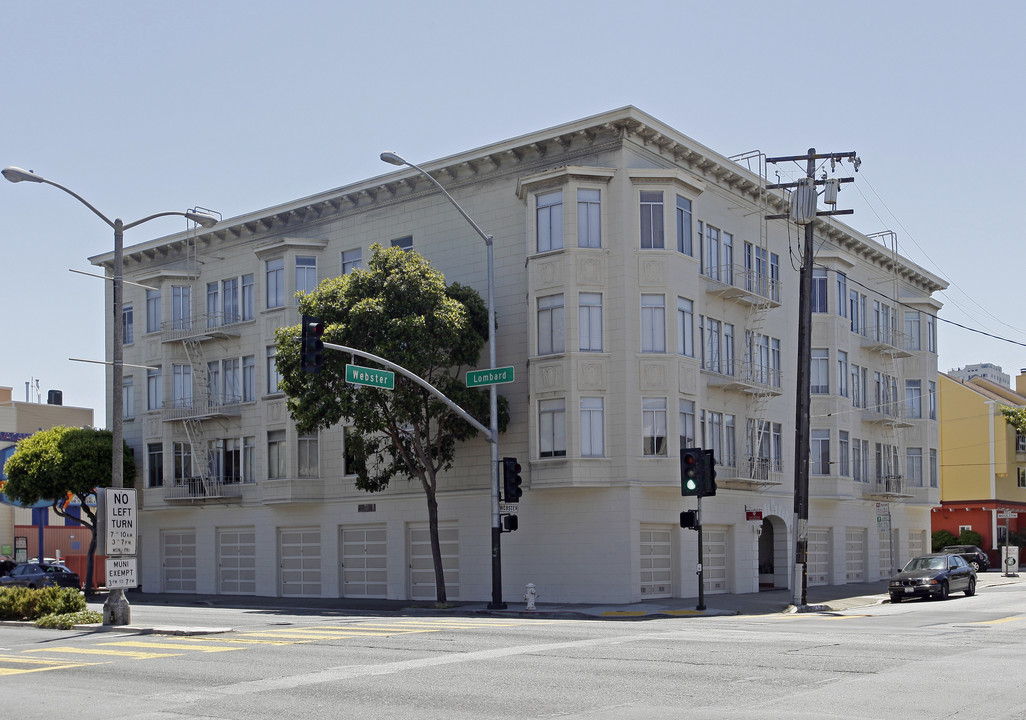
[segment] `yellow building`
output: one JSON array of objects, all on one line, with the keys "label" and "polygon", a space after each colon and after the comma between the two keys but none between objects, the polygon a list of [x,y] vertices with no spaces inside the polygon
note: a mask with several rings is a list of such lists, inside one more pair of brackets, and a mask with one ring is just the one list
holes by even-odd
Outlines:
[{"label": "yellow building", "polygon": [[1004,544],[1006,531],[1019,532],[1019,518],[999,519],[1000,511],[1023,512],[1026,519],[1026,436],[1018,435],[1001,414],[1001,406],[1026,407],[1026,373],[1016,376],[1016,391],[979,377],[966,381],[939,372],[940,466],[941,507],[933,509],[932,531],[945,529],[957,536],[965,528],[983,535],[983,549],[989,553],[992,566],[998,565],[1000,545]]}]

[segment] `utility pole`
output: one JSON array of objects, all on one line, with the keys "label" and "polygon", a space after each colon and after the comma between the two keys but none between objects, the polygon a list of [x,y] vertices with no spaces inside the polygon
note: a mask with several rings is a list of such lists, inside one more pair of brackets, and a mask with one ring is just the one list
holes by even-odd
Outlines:
[{"label": "utility pole", "polygon": [[841,210],[817,211],[817,197],[816,186],[839,182],[853,182],[854,178],[825,179],[815,180],[817,161],[830,160],[832,167],[837,161],[850,160],[857,171],[861,162],[854,152],[817,154],[815,148],[810,148],[807,155],[767,158],[766,163],[798,162],[806,160],[806,177],[792,183],[768,184],[767,189],[793,188],[791,208],[789,213],[766,216],[766,219],[786,219],[805,226],[802,265],[800,269],[797,366],[794,498],[794,535],[795,561],[792,585],[794,606],[802,607],[807,605],[807,589],[810,429],[809,416],[811,400],[811,355],[812,293],[815,217],[852,214],[854,210]]}]

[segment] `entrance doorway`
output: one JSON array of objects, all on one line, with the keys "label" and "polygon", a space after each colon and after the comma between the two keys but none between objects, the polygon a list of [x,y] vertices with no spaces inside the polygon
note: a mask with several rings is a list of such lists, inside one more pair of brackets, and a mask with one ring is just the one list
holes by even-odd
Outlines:
[{"label": "entrance doorway", "polygon": [[786,525],[779,516],[768,516],[763,519],[760,527],[758,569],[760,590],[768,590],[784,588],[788,586],[787,540]]}]

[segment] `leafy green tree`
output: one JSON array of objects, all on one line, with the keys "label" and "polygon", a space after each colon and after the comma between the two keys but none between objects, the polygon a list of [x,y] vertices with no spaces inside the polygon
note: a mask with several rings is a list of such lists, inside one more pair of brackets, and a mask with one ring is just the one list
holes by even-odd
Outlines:
[{"label": "leafy green tree", "polygon": [[[457,283],[447,286],[444,277],[416,252],[374,245],[367,267],[322,282],[311,294],[299,295],[300,312],[320,319],[325,325],[324,341],[359,349],[391,361],[419,376],[487,426],[488,392],[468,387],[460,379],[463,369],[476,367],[488,334],[487,307],[475,290]],[[395,475],[420,483],[426,497],[438,603],[447,602],[438,534],[438,476],[452,468],[456,444],[477,436],[477,430],[418,384],[396,372],[394,391],[345,383],[345,366],[352,355],[326,349],[323,368],[317,375],[302,372],[298,326],[278,330],[276,361],[290,414],[299,432],[308,433],[347,421],[354,428],[346,434],[346,452],[359,489],[372,492],[384,490]],[[498,427],[503,431],[508,423],[508,402],[500,397]],[[373,365],[372,361],[357,358],[357,364]]]},{"label": "leafy green tree", "polygon": [[[37,433],[18,441],[14,454],[7,461],[4,467],[8,480],[3,489],[7,496],[26,505],[49,499],[56,514],[66,518],[70,516],[66,509],[68,501],[74,497],[81,505],[80,523],[89,528],[91,535],[87,557],[86,590],[93,588],[94,558],[97,543],[96,532],[96,513],[88,503],[91,498],[95,499],[96,488],[110,487],[112,472],[112,432],[105,430],[57,426]],[[129,487],[133,486],[136,469],[134,460],[126,443],[124,447],[124,484]]]},{"label": "leafy green tree", "polygon": [[946,529],[942,529],[932,533],[931,539],[932,549],[933,552],[938,552],[944,547],[958,544],[958,538],[952,533]]}]

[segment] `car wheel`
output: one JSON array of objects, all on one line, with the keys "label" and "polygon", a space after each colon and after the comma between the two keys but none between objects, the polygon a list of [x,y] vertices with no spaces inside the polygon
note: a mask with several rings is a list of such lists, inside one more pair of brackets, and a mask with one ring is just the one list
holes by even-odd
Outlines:
[{"label": "car wheel", "polygon": [[977,561],[972,561],[969,563],[971,567],[973,567],[976,572],[980,572],[981,571],[981,567],[979,562]]},{"label": "car wheel", "polygon": [[969,582],[964,592],[966,597],[970,597],[974,595],[976,590],[976,578],[970,578]]},{"label": "car wheel", "polygon": [[941,583],[941,587],[939,597],[940,600],[947,600],[949,596],[949,586],[946,581]]},{"label": "car wheel", "polygon": [[898,594],[890,594],[890,599],[891,603],[896,604],[901,602],[902,598],[902,596]]}]

